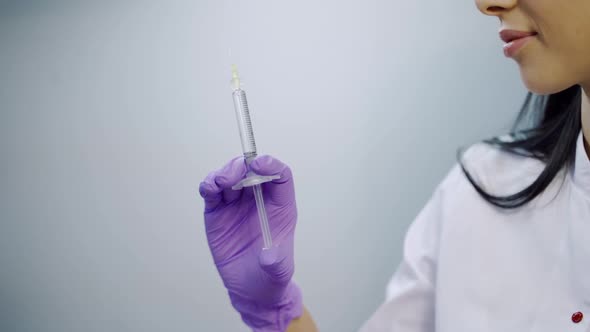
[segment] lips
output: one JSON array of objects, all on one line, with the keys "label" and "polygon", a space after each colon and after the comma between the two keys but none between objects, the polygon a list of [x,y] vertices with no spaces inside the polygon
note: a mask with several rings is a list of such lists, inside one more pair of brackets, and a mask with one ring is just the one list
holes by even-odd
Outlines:
[{"label": "lips", "polygon": [[515,40],[531,36],[537,35],[537,32],[531,32],[512,30],[504,29],[499,32],[500,36],[500,37],[504,42],[509,43]]}]

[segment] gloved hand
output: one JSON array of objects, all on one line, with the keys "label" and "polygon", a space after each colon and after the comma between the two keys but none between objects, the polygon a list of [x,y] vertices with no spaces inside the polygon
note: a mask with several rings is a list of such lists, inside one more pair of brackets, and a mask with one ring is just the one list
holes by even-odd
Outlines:
[{"label": "gloved hand", "polygon": [[261,184],[273,242],[272,248],[263,250],[263,241],[252,187],[248,187],[238,191],[230,188],[246,176],[247,168],[243,157],[234,158],[223,167],[210,173],[199,186],[199,191],[205,202],[204,218],[207,238],[215,264],[226,288],[233,306],[241,315],[243,321],[256,332],[268,332],[285,331],[292,319],[302,315],[303,308],[300,290],[291,280],[294,270],[294,251],[293,244],[295,227],[297,216],[293,178],[290,168],[279,160],[269,156],[258,156],[250,165],[252,172],[261,175],[280,175],[279,179]]}]

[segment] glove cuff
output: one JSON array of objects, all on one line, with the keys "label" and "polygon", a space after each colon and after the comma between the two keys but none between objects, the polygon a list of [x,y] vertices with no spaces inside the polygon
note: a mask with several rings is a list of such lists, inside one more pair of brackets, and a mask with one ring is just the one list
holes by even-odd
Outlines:
[{"label": "glove cuff", "polygon": [[251,328],[253,332],[282,332],[286,331],[292,319],[302,316],[303,312],[302,294],[300,289],[292,280],[287,286],[281,301],[272,307],[264,306],[249,301],[245,301],[235,294],[231,293],[229,294],[234,307],[241,315],[243,321]]}]

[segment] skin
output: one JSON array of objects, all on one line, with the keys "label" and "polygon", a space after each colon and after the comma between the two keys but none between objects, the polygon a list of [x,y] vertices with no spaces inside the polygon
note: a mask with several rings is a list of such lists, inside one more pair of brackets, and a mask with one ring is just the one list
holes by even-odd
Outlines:
[{"label": "skin", "polygon": [[[566,89],[574,85],[580,85],[583,91],[582,106],[582,128],[586,152],[590,159],[590,18],[590,1],[586,0],[475,0],[477,7],[483,14],[498,17],[501,25],[501,29],[507,29],[539,33],[515,54],[513,58],[519,66],[521,77],[528,90],[540,95],[552,94]],[[298,319],[294,319],[287,332],[313,332],[318,331],[309,313],[306,309],[304,315]]]},{"label": "skin", "polygon": [[305,308],[302,316],[298,318],[292,320],[286,332],[317,332],[318,330],[309,312]]},{"label": "skin", "polygon": [[518,65],[523,82],[530,91],[542,95],[559,92],[577,84],[581,86],[584,92],[582,106],[582,128],[585,139],[586,152],[590,157],[590,103],[588,97],[590,93],[590,21],[587,17],[590,13],[590,1],[584,0],[475,0],[477,7],[484,15],[499,17],[501,29],[507,29],[539,33],[518,51],[514,58]]}]

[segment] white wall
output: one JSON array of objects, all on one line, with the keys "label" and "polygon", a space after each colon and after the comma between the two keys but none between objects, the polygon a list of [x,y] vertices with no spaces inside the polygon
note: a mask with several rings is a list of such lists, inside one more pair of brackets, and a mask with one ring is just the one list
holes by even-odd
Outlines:
[{"label": "white wall", "polygon": [[230,64],[236,61],[246,84],[259,151],[273,155],[290,164],[295,174],[299,216],[296,245],[296,279],[304,291],[304,300],[323,331],[355,331],[383,299],[385,284],[400,260],[401,241],[405,230],[454,161],[456,148],[507,130],[525,95],[515,64],[503,58],[497,20],[481,16],[472,1],[275,1],[267,0],[153,1],[2,1],[0,9],[0,279],[0,331],[246,331],[231,307],[208,252],[197,186],[207,173],[241,152],[229,88]]}]

